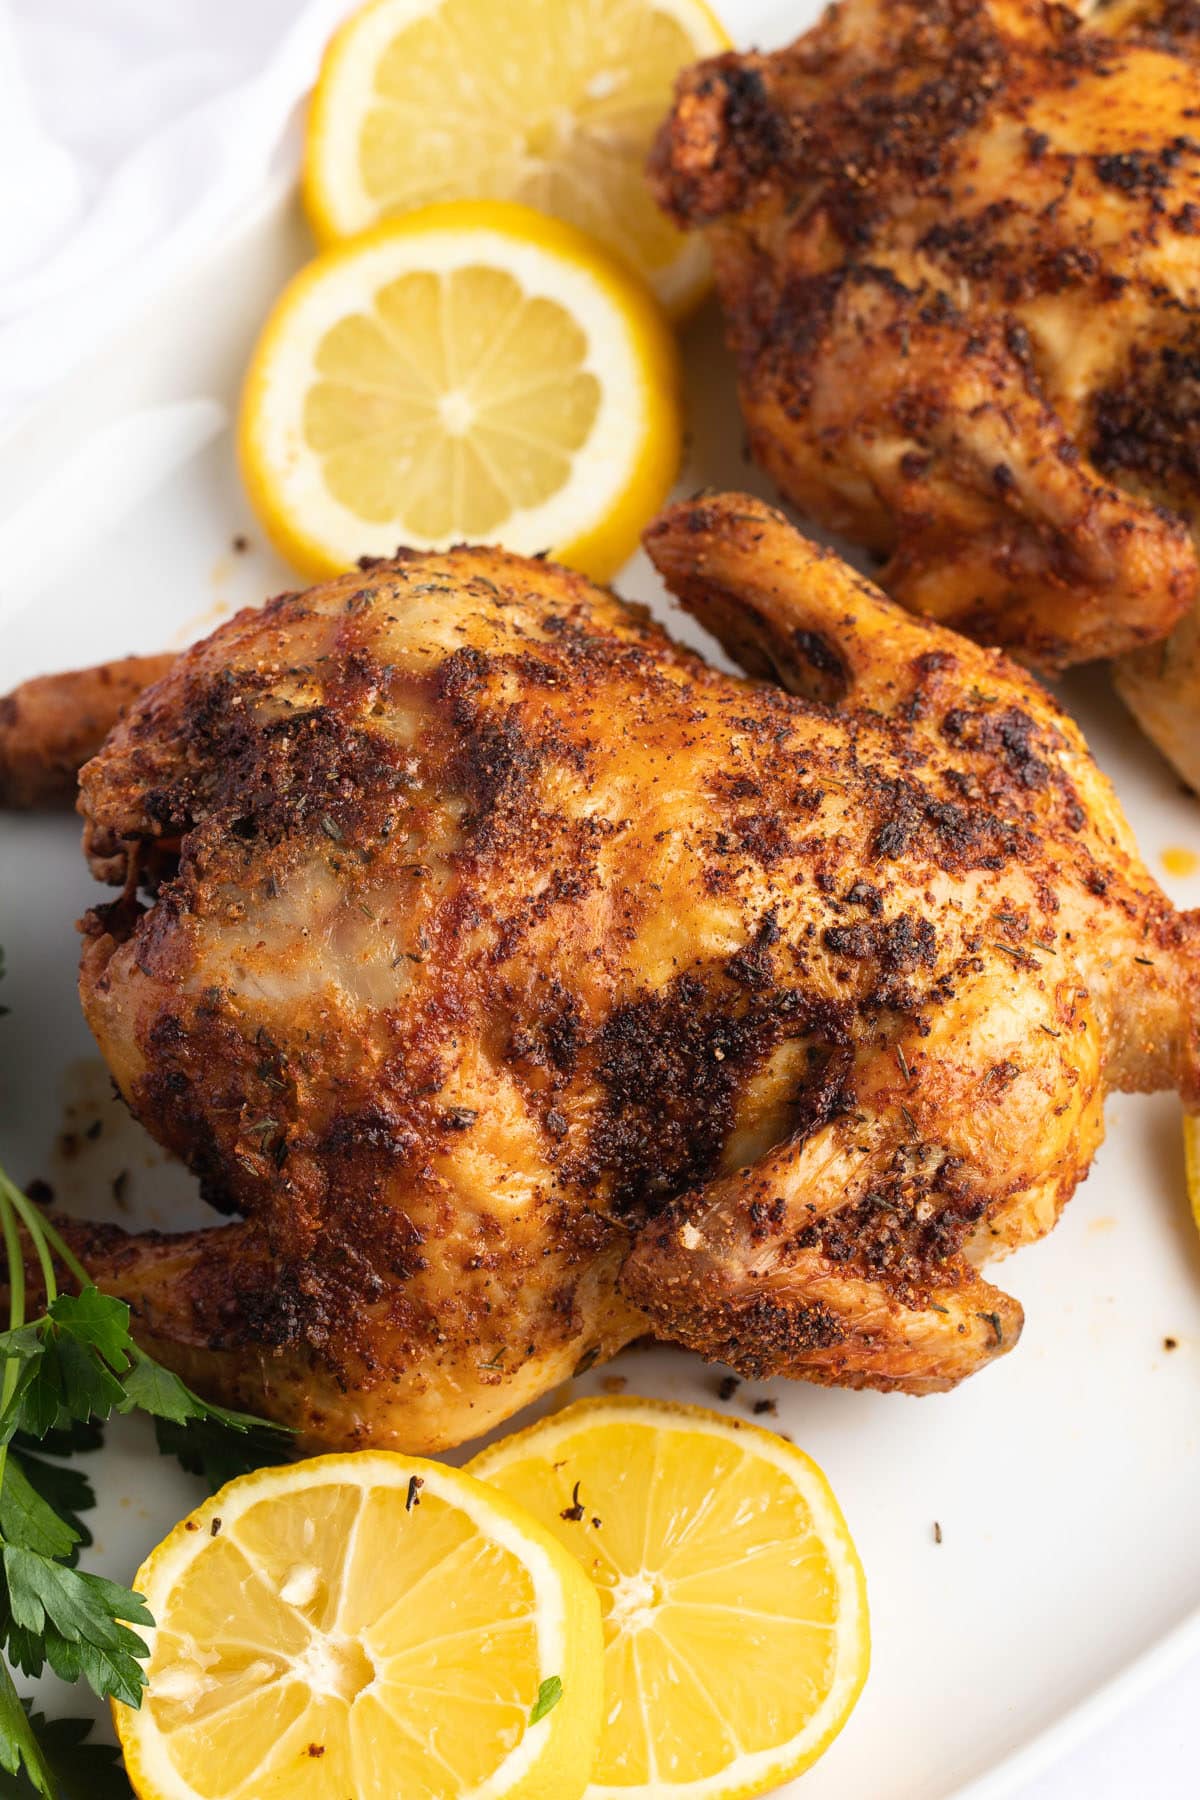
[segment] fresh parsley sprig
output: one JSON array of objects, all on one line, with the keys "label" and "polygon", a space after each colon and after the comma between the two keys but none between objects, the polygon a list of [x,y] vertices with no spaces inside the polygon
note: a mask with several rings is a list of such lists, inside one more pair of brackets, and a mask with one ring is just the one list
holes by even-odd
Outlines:
[{"label": "fresh parsley sprig", "polygon": [[[0,1771],[21,1779],[42,1800],[70,1800],[73,1782],[83,1779],[92,1795],[112,1787],[112,1759],[102,1746],[86,1745],[87,1726],[70,1720],[47,1727],[18,1700],[10,1669],[37,1677],[47,1665],[66,1681],[85,1680],[97,1695],[140,1706],[148,1647],[136,1628],[154,1624],[142,1595],[76,1567],[79,1548],[91,1541],[79,1515],[95,1501],[88,1478],[55,1460],[66,1450],[99,1444],[99,1428],[113,1413],[144,1412],[154,1418],[161,1448],[179,1456],[185,1467],[219,1480],[286,1455],[291,1435],[256,1418],[208,1403],[132,1341],[129,1305],[99,1290],[56,1228],[0,1168],[0,1226],[7,1267],[10,1328],[0,1334],[0,1642],[8,1665],[0,1658]],[[27,1318],[26,1239],[40,1272],[45,1301],[39,1314]],[[58,1266],[67,1271],[77,1292],[60,1290]]]},{"label": "fresh parsley sprig", "polygon": [[[15,1787],[2,1787],[7,1800],[35,1800],[49,1791],[62,1800],[133,1800],[132,1791],[122,1769],[120,1754],[115,1746],[89,1741],[90,1723],[82,1719],[49,1720],[17,1697],[6,1668],[0,1662],[0,1767],[15,1778]],[[22,1740],[27,1760],[24,1769],[4,1762],[4,1746]],[[41,1785],[35,1786],[28,1768],[36,1768]]]}]

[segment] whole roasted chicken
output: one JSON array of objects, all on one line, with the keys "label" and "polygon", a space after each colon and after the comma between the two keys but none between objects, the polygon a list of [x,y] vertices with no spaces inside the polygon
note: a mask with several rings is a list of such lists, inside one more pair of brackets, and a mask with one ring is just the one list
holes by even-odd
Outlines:
[{"label": "whole roasted chicken", "polygon": [[100,1284],[128,1299],[145,1344],[203,1390],[287,1421],[313,1443],[439,1449],[483,1431],[579,1368],[649,1331],[744,1372],[920,1393],[948,1387],[1016,1344],[1022,1309],[978,1272],[983,1262],[1049,1230],[1101,1140],[1106,1090],[1174,1087],[1200,1103],[1200,915],[1177,914],[1144,870],[1114,796],[1066,715],[1014,664],[903,611],[760,503],[734,494],[674,506],[649,529],[647,548],[677,596],[749,673],[736,679],[674,643],[648,615],[555,565],[479,548],[403,556],[241,615],[183,656],[131,709],[81,777],[88,854],[121,896],[87,916],[80,992],[88,1019],[124,1097],[157,1139],[188,1162],[229,1224],[179,1235],[68,1227]]},{"label": "whole roasted chicken", "polygon": [[651,162],[658,197],[677,222],[704,230],[713,252],[753,453],[798,507],[879,554],[882,586],[905,604],[1052,671],[1094,656],[1119,656],[1118,684],[1145,728],[1200,788],[1200,634],[1195,537],[1200,531],[1200,9],[1178,0],[1043,5],[1042,0],[840,0],[807,35],[776,55],[728,53],[687,71]]}]

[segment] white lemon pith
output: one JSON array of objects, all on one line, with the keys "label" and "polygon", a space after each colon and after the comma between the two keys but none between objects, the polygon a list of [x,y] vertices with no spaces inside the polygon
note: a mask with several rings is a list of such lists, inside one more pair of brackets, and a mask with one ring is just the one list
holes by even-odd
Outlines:
[{"label": "white lemon pith", "polygon": [[[586,1783],[600,1715],[600,1631],[594,1596],[579,1571],[539,1526],[466,1475],[419,1459],[370,1452],[326,1458],[241,1478],[192,1515],[150,1557],[136,1580],[156,1616],[142,1710],[114,1709],[130,1779],[144,1800],[394,1800],[395,1793],[480,1800],[578,1800]],[[558,1677],[562,1698],[534,1722],[540,1692]]]},{"label": "white lemon pith", "polygon": [[815,1463],[778,1436],[700,1409],[647,1401],[601,1400],[577,1405],[480,1454],[470,1469],[539,1517],[579,1559],[597,1586],[604,1616],[606,1712],[589,1800],[729,1800],[766,1792],[809,1766],[833,1739],[853,1707],[867,1675],[869,1642],[865,1587],[858,1556],[828,1484]]},{"label": "white lemon pith", "polygon": [[516,200],[566,219],[600,239],[641,273],[673,312],[693,304],[707,283],[707,258],[700,240],[679,234],[656,206],[645,181],[644,164],[656,128],[667,111],[675,76],[686,65],[729,46],[720,23],[700,0],[526,0],[519,9],[496,6],[493,0],[374,0],[344,24],[329,46],[312,104],[306,141],[305,196],[317,237],[326,242],[355,233],[385,217],[438,201],[467,197]]},{"label": "white lemon pith", "polygon": [[360,555],[389,555],[398,545],[442,549],[457,541],[494,542],[527,554],[550,551],[604,579],[634,550],[639,530],[669,489],[679,457],[678,368],[671,336],[648,293],[571,228],[516,206],[465,202],[428,209],[339,247],[303,271],[284,292],[262,334],[246,383],[239,440],[243,469],[252,500],[281,551],[308,574],[326,575],[351,566]]}]

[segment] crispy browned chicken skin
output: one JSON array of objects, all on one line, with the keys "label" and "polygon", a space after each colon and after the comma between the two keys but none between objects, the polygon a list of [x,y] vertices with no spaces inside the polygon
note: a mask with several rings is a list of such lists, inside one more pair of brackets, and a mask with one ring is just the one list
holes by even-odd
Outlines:
[{"label": "crispy browned chicken skin", "polygon": [[[793,45],[773,56],[726,54],[687,71],[651,162],[660,201],[680,224],[703,228],[713,251],[753,452],[797,506],[881,555],[881,584],[905,604],[1053,670],[1086,658],[1134,651],[1175,628],[1197,596],[1197,558],[1189,528],[1200,524],[1200,7],[1175,3],[1076,8],[1033,0],[844,0]],[[1195,614],[1167,653],[1143,652],[1120,685],[1146,727],[1190,778],[1200,784],[1200,725],[1186,718],[1200,691]]]},{"label": "crispy browned chicken skin", "polygon": [[648,549],[676,593],[760,682],[730,678],[674,643],[645,615],[561,568],[487,549],[407,556],[242,615],[189,652],[140,700],[81,778],[87,841],[96,869],[124,892],[86,920],[82,1004],[122,1092],[151,1133],[190,1163],[231,1224],[176,1236],[69,1227],[101,1284],[129,1299],[142,1340],[201,1388],[296,1425],[311,1443],[439,1449],[491,1426],[589,1361],[649,1330],[759,1374],[921,1392],[948,1387],[1015,1343],[1021,1308],[975,1272],[982,1261],[1048,1230],[1100,1141],[1105,1090],[1173,1086],[1200,1101],[1200,916],[1176,914],[1142,867],[1114,797],[1067,717],[1005,658],[911,617],[756,501],[729,495],[671,508],[648,532]]},{"label": "crispy browned chicken skin", "polygon": [[94,668],[32,679],[0,699],[0,806],[21,809],[74,803],[80,765],[99,750],[112,727],[143,690],[166,673],[176,658],[170,654],[132,656]]}]

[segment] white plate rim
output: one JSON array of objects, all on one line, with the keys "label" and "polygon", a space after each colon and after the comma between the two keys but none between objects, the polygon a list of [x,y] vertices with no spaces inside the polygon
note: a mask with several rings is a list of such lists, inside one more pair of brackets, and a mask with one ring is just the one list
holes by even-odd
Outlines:
[{"label": "white plate rim", "polygon": [[942,1800],[1003,1800],[1036,1778],[1127,1710],[1133,1703],[1164,1683],[1193,1656],[1200,1655],[1200,1607],[1196,1607],[1171,1629],[1134,1656],[1051,1723],[1031,1735],[987,1770],[944,1795]]}]

